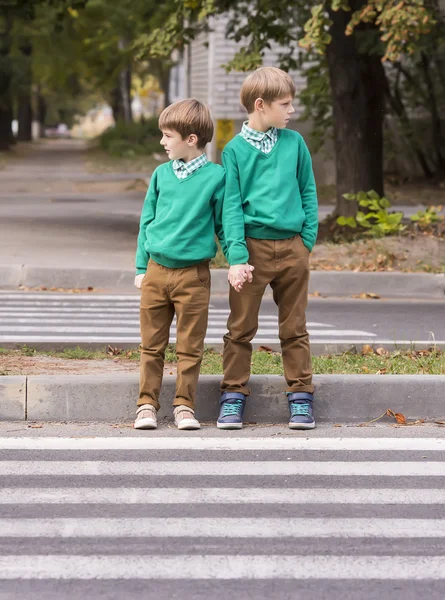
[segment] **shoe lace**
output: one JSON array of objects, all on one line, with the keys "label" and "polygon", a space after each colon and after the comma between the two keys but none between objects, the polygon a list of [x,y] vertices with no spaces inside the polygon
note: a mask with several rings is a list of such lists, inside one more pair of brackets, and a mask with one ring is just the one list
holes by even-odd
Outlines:
[{"label": "shoe lace", "polygon": [[299,415],[308,416],[309,414],[309,404],[307,403],[291,403],[291,417]]},{"label": "shoe lace", "polygon": [[243,402],[242,400],[235,400],[228,402],[229,401],[224,402],[223,409],[223,415],[221,416],[227,416],[236,415],[240,414],[241,410],[242,410]]}]

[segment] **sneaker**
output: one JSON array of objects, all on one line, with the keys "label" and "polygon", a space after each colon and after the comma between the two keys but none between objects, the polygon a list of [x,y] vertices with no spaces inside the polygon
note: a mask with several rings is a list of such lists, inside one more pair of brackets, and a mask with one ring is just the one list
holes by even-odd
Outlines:
[{"label": "sneaker", "polygon": [[180,430],[195,430],[201,428],[199,421],[195,418],[193,409],[183,405],[174,407],[174,417],[176,426]]},{"label": "sneaker", "polygon": [[304,392],[298,392],[294,393],[288,393],[287,397],[289,405],[290,417],[289,424],[289,428],[294,429],[300,429],[302,430],[315,428],[315,421],[313,405],[314,396],[310,393]]},{"label": "sneaker", "polygon": [[217,422],[217,428],[224,429],[241,429],[243,426],[243,417],[246,401],[246,397],[243,393],[229,392],[225,392],[221,395],[220,402],[221,405],[220,412]]},{"label": "sneaker", "polygon": [[145,404],[138,407],[136,414],[136,419],[134,425],[135,429],[157,429],[157,412],[154,406],[150,404]]}]

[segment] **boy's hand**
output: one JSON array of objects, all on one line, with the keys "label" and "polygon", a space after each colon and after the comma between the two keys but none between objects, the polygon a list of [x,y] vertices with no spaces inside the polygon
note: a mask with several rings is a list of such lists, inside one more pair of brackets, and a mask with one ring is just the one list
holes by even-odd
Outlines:
[{"label": "boy's hand", "polygon": [[134,281],[134,285],[139,289],[141,289],[143,278],[144,280],[145,274],[138,274],[140,275],[136,275]]},{"label": "boy's hand", "polygon": [[229,270],[228,277],[229,282],[235,290],[239,292],[242,288],[245,282],[251,283],[253,279],[252,271],[254,270],[254,266],[247,264],[236,265],[232,265]]}]

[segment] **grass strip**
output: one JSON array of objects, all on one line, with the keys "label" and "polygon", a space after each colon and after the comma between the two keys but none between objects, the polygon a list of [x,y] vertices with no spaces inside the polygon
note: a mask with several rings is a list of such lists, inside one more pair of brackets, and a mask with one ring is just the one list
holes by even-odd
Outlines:
[{"label": "grass strip", "polygon": [[[360,349],[352,348],[349,352],[312,357],[314,374],[404,374],[445,375],[445,352],[435,348],[420,350],[400,350],[389,352],[381,348],[374,351],[368,345]],[[18,358],[22,356],[35,357],[44,356],[68,360],[72,359],[83,360],[96,360],[139,361],[139,351],[135,349],[123,349],[108,347],[108,351],[83,349],[83,348],[68,348],[61,351],[48,351],[38,350],[28,346],[24,346],[16,350],[0,348],[0,375],[11,374],[2,369],[2,356],[14,356]],[[282,358],[280,353],[265,349],[253,351],[251,374],[283,374]],[[205,348],[201,371],[202,374],[222,374],[222,355],[210,348]],[[169,363],[177,363],[177,357],[174,345],[169,345],[166,350],[165,361]]]}]

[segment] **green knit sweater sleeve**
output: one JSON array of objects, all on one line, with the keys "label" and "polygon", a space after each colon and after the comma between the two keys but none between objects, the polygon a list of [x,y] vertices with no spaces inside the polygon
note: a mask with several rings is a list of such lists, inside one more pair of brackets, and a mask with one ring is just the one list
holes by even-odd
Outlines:
[{"label": "green knit sweater sleeve", "polygon": [[301,233],[301,237],[306,247],[311,251],[316,241],[318,230],[318,205],[316,187],[310,152],[302,137],[301,140],[298,157],[297,170],[297,178],[302,202],[302,206],[306,216]]},{"label": "green knit sweater sleeve", "polygon": [[215,191],[214,198],[214,212],[215,232],[217,236],[221,246],[223,252],[226,259],[228,255],[227,245],[224,234],[223,225],[223,207],[225,188],[225,173],[222,177],[220,182]]},{"label": "green knit sweater sleeve", "polygon": [[226,257],[230,265],[240,264],[244,264],[248,262],[249,256],[245,239],[244,213],[242,203],[238,167],[235,157],[230,149],[225,149],[222,154],[222,161],[226,174],[225,190],[222,217],[223,228],[227,251]]},{"label": "green knit sweater sleeve", "polygon": [[156,213],[156,208],[158,193],[158,184],[157,171],[155,170],[151,178],[143,206],[140,222],[139,233],[137,242],[136,261],[136,274],[145,274],[150,256],[146,248],[147,234],[146,236],[147,226],[154,220]]}]

